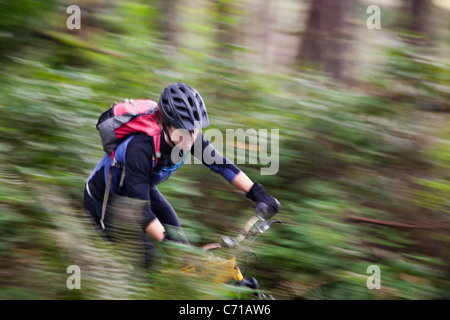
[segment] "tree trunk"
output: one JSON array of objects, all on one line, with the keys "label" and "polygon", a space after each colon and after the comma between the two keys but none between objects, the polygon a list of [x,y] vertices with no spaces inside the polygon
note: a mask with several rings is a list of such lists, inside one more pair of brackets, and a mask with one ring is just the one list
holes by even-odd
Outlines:
[{"label": "tree trunk", "polygon": [[216,17],[215,21],[217,33],[216,34],[216,56],[221,57],[230,58],[232,55],[232,51],[229,45],[233,42],[233,25],[227,22],[227,18],[230,14],[232,7],[233,3],[229,1],[218,0],[214,0],[214,13]]},{"label": "tree trunk", "polygon": [[416,45],[427,45],[426,36],[429,30],[428,26],[428,12],[430,8],[429,5],[429,0],[405,0],[403,3],[403,11],[406,17],[401,23],[403,26],[403,28],[413,33],[413,36],[408,35],[405,37],[405,41],[411,44]]},{"label": "tree trunk", "polygon": [[317,64],[322,67],[324,71],[329,72],[334,77],[338,79],[343,78],[343,68],[344,66],[342,58],[344,50],[344,31],[345,21],[344,19],[345,7],[347,0],[314,0],[312,1],[306,28],[299,52],[298,58],[303,62]]},{"label": "tree trunk", "polygon": [[159,26],[162,32],[162,39],[166,41],[170,44],[176,46],[177,42],[176,36],[178,27],[177,24],[177,10],[176,8],[178,0],[160,0],[158,5],[160,9],[161,15],[159,21]]},{"label": "tree trunk", "polygon": [[425,34],[427,30],[427,12],[429,8],[428,7],[428,0],[410,0],[410,10],[412,17],[411,23],[410,25],[410,29],[416,32],[421,34]]}]

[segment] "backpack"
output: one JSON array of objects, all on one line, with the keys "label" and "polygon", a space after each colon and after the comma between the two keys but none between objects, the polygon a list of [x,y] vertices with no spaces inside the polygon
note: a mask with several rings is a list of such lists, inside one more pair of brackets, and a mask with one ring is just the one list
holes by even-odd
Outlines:
[{"label": "backpack", "polygon": [[109,169],[105,164],[105,171],[106,183],[102,209],[102,214],[100,222],[102,229],[106,229],[103,223],[104,219],[112,182],[114,167],[122,170],[119,186],[122,187],[125,175],[125,161],[126,147],[136,133],[144,133],[153,137],[156,156],[152,162],[152,170],[156,167],[157,161],[160,156],[160,137],[161,131],[160,112],[157,103],[151,100],[139,99],[140,100],[126,99],[124,101],[113,105],[99,117],[96,127],[100,134],[103,150],[107,153],[104,158],[104,162],[109,164]]}]

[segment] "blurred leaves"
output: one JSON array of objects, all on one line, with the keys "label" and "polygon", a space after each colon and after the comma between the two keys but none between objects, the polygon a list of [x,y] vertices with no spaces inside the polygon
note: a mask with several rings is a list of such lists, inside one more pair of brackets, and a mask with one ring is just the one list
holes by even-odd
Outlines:
[{"label": "blurred leaves", "polygon": [[[163,270],[140,274],[111,247],[105,245],[92,228],[83,211],[82,194],[86,178],[103,154],[95,126],[98,116],[115,101],[130,97],[157,99],[164,86],[173,81],[184,81],[199,89],[206,103],[213,127],[225,132],[227,128],[280,129],[279,172],[274,176],[260,176],[259,165],[239,165],[251,178],[264,184],[266,190],[280,200],[282,207],[279,217],[282,221],[250,247],[259,257],[251,273],[257,277],[261,287],[280,299],[449,299],[449,215],[450,143],[449,118],[450,68],[447,62],[423,48],[395,40],[377,49],[383,67],[375,68],[367,79],[355,83],[337,82],[321,72],[292,69],[285,73],[257,67],[236,57],[252,50],[233,42],[231,34],[236,33],[250,13],[236,1],[197,2],[191,6],[176,5],[178,16],[173,37],[166,38],[160,22],[165,16],[157,2],[127,0],[110,2],[103,7],[99,1],[80,1],[83,28],[78,31],[65,30],[65,1],[48,1],[39,4],[31,1],[3,2],[0,6],[0,58],[0,132],[0,298],[25,299],[221,299],[236,298],[236,287],[214,283],[212,274],[179,273],[180,265],[191,262],[213,273],[214,269],[202,250],[173,247]],[[252,213],[251,205],[243,195],[204,167],[186,165],[159,188],[177,210],[190,241],[197,246],[237,232]],[[66,267],[72,264],[80,265],[83,273],[81,292],[72,292],[66,289]],[[381,268],[381,290],[372,290],[366,288],[367,267],[374,264]],[[348,219],[355,216],[380,221],[397,222],[391,226]],[[449,43],[438,43],[448,49]]]}]

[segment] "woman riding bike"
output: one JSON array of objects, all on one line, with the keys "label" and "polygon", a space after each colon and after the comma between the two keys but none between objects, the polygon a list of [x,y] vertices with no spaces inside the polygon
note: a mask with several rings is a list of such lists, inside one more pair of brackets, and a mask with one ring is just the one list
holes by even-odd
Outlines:
[{"label": "woman riding bike", "polygon": [[[155,148],[155,142],[153,137],[143,133],[136,134],[128,143],[126,147],[126,174],[119,187],[117,179],[112,181],[111,194],[141,201],[141,217],[136,227],[142,235],[141,239],[147,253],[155,250],[148,236],[159,242],[176,238],[167,232],[171,227],[178,230],[179,240],[184,238],[179,220],[175,211],[171,205],[158,190],[157,185],[168,178],[183,164],[183,160],[189,151],[207,167],[223,177],[234,186],[245,193],[246,197],[254,201],[258,210],[266,218],[273,216],[279,210],[279,202],[267,193],[261,184],[251,181],[245,173],[218,152],[202,134],[200,130],[210,125],[204,101],[195,89],[184,83],[173,83],[164,89],[158,103],[161,125],[159,155]],[[115,228],[112,222],[111,210],[102,211],[102,204],[104,200],[106,184],[105,179],[105,171],[100,162],[88,179],[84,194],[84,207],[104,235],[110,240],[115,240]],[[203,157],[205,152],[217,160],[212,163],[204,161]],[[155,157],[158,157],[157,164],[153,169]],[[175,160],[173,155],[178,155]]]}]

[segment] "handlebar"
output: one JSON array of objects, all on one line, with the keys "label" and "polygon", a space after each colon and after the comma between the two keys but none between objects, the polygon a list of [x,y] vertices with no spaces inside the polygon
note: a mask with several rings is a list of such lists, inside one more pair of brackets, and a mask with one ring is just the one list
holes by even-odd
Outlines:
[{"label": "handlebar", "polygon": [[[267,221],[260,216],[256,215],[250,218],[246,223],[244,228],[239,235],[235,237],[231,237],[225,236],[222,237],[222,241],[225,245],[225,246],[229,248],[236,247],[244,240],[249,236],[253,235],[255,239],[262,234],[267,230],[271,228],[274,223],[282,223],[282,221],[278,219]],[[214,243],[212,244],[208,244],[202,247],[206,250],[209,250],[215,248],[222,247],[222,245],[218,243]]]},{"label": "handlebar", "polygon": [[248,220],[243,231],[236,237],[239,242],[240,242],[246,238],[248,234],[261,234],[263,233],[271,227],[273,223],[282,223],[282,221],[277,219],[275,220],[267,221],[263,218],[261,216],[255,215]]}]

